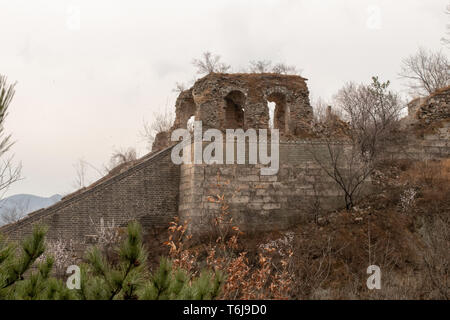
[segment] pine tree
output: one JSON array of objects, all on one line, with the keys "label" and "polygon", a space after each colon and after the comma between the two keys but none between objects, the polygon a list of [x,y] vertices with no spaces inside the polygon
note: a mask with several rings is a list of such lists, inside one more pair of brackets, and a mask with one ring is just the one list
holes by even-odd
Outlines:
[{"label": "pine tree", "polygon": [[211,271],[205,270],[201,273],[199,277],[193,277],[184,270],[177,268],[173,268],[172,264],[169,259],[162,258],[158,270],[152,276],[149,282],[146,283],[141,296],[145,300],[209,300],[217,298],[219,294],[225,279],[224,275],[220,272],[212,273]]},{"label": "pine tree", "polygon": [[140,225],[136,222],[131,222],[128,226],[127,231],[127,235],[118,250],[119,263],[114,265],[104,257],[99,249],[95,247],[90,248],[87,252],[85,258],[87,263],[82,266],[81,288],[81,297],[85,299],[97,299],[108,300],[128,298],[129,299],[137,298],[136,291],[146,272],[147,253],[144,248],[142,242],[142,234]]},{"label": "pine tree", "polygon": [[115,265],[102,255],[100,251],[94,247],[88,250],[86,256],[86,263],[82,267],[80,297],[82,299],[108,300],[117,299],[169,300],[174,299],[214,299],[219,295],[224,279],[223,273],[218,272],[214,273],[204,270],[199,277],[194,277],[182,269],[174,268],[170,261],[162,256],[159,268],[151,275],[148,270],[147,259],[148,254],[143,245],[141,226],[136,222],[132,222],[128,225],[126,238],[118,249],[119,262]]},{"label": "pine tree", "polygon": [[[50,277],[54,261],[52,257],[48,257],[47,259],[36,266],[36,270],[32,270],[36,260],[45,252],[45,240],[46,228],[37,225],[33,230],[31,235],[26,238],[19,247],[13,243],[7,243],[4,239],[0,239],[0,299],[25,299],[29,300],[44,299],[68,299],[73,298],[73,294],[65,287],[61,280]],[[27,273],[27,278],[24,277]]]},{"label": "pine tree", "polygon": [[69,290],[63,281],[52,276],[52,270],[54,263],[54,257],[48,256],[44,261],[36,262],[45,252],[45,240],[46,228],[38,226],[34,228],[32,234],[25,239],[20,246],[0,238],[0,299],[41,300],[85,299],[90,300],[149,299],[153,300],[174,299],[193,299],[200,300],[217,298],[224,282],[224,275],[220,272],[212,272],[205,269],[197,278],[183,269],[173,267],[170,260],[162,257],[159,268],[151,275],[147,262],[148,254],[143,244],[142,231],[139,222],[131,222],[127,228],[127,233],[125,238],[117,249],[118,261],[108,258],[96,247],[89,248],[85,255],[85,263],[80,267],[81,286],[79,290]]}]

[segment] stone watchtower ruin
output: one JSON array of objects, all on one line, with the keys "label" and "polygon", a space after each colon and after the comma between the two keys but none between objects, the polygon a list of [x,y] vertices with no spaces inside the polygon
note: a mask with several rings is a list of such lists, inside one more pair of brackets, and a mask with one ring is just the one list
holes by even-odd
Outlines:
[{"label": "stone watchtower ruin", "polygon": [[[273,122],[273,127],[279,130],[282,137],[302,136],[310,132],[313,116],[313,112],[309,102],[309,94],[305,78],[296,75],[264,74],[218,74],[212,73],[198,80],[193,87],[180,93],[175,105],[176,117],[171,131],[180,128],[186,128],[189,120],[200,120],[204,129],[214,128],[223,130],[241,128],[245,130],[249,128],[258,129],[269,129],[269,113],[268,102],[275,103]],[[159,134],[154,144],[152,152],[169,146],[170,132]]]},{"label": "stone watchtower ruin", "polygon": [[[95,225],[102,221],[106,223],[113,221],[118,226],[125,226],[131,218],[139,220],[148,234],[160,228],[165,229],[170,221],[176,216],[190,221],[190,231],[196,233],[207,232],[210,218],[220,210],[217,204],[208,202],[208,196],[222,192],[229,198],[231,213],[244,232],[285,229],[307,218],[309,205],[318,195],[322,197],[324,207],[333,208],[341,206],[340,192],[326,175],[322,173],[307,149],[310,145],[303,137],[311,137],[313,114],[309,101],[306,79],[295,75],[265,74],[218,74],[212,73],[196,81],[192,88],[180,93],[176,103],[176,118],[170,131],[157,134],[152,152],[135,162],[66,197],[49,208],[38,210],[19,222],[2,227],[0,231],[7,234],[11,239],[19,239],[31,232],[32,226],[37,223],[49,225],[48,238],[72,240],[80,243],[80,247],[96,241]],[[170,142],[170,133],[177,128],[186,128],[190,119],[201,120],[204,129],[268,129],[270,125],[268,102],[275,103],[273,127],[279,129],[281,140],[279,147],[280,163],[278,174],[270,176],[261,176],[259,164],[208,165],[202,164],[187,164],[175,165],[171,160],[171,150],[176,142]],[[220,191],[217,187],[217,176],[230,182]],[[316,148],[324,148],[318,144]]]},{"label": "stone watchtower ruin", "polygon": [[[307,149],[312,145],[304,137],[312,137],[313,110],[309,102],[309,94],[305,78],[295,75],[284,75],[267,73],[259,74],[216,74],[212,73],[200,79],[188,90],[181,92],[176,102],[176,118],[170,131],[159,136],[155,142],[153,151],[160,150],[174,143],[169,141],[170,134],[173,130],[188,127],[188,123],[194,119],[202,122],[202,129],[269,129],[271,125],[268,103],[273,102],[275,106],[273,112],[273,128],[279,130],[280,136],[279,152],[280,156],[280,167],[278,173],[272,176],[264,176],[260,174],[261,165],[255,164],[181,164],[180,169],[180,186],[178,214],[181,218],[190,221],[190,229],[193,233],[200,234],[207,232],[211,218],[220,213],[220,205],[207,201],[211,195],[224,194],[236,222],[247,232],[285,229],[307,218],[311,204],[317,196],[322,196],[324,208],[334,208],[341,205],[340,192],[329,177],[321,171],[313,156]],[[217,187],[218,179],[228,182]],[[315,148],[325,150],[324,145],[316,144]]]},{"label": "stone watchtower ruin", "polygon": [[250,128],[258,129],[269,127],[269,116],[268,101],[276,104],[274,115],[274,127],[278,129],[283,133],[295,135],[308,130],[313,117],[312,109],[309,103],[308,90],[304,78],[299,76],[271,74],[210,74],[196,82],[191,89],[181,93],[176,105],[176,118],[174,126],[176,128],[185,126],[188,119],[192,116],[203,122],[203,126],[207,128],[241,128],[245,129]]},{"label": "stone watchtower ruin", "polygon": [[[326,211],[342,207],[344,203],[341,190],[316,162],[317,158],[327,159],[327,145],[314,135],[313,114],[309,101],[306,79],[299,76],[272,74],[216,74],[212,73],[200,79],[188,90],[181,92],[176,102],[176,118],[171,130],[157,134],[151,153],[114,171],[91,185],[65,197],[53,206],[33,212],[18,222],[1,227],[0,232],[12,239],[20,239],[31,232],[33,225],[42,223],[50,227],[47,236],[50,240],[71,240],[78,244],[81,253],[88,243],[98,242],[96,228],[100,223],[124,226],[132,219],[139,220],[148,236],[157,235],[159,230],[166,230],[170,221],[176,216],[189,221],[190,231],[194,234],[201,234],[208,231],[212,217],[220,212],[220,204],[208,202],[210,195],[224,194],[235,222],[246,232],[256,232],[287,229],[317,214],[315,204],[319,198],[321,208]],[[279,156],[279,169],[276,175],[260,175],[261,164],[173,164],[170,153],[175,143],[170,141],[171,131],[180,128],[186,128],[190,119],[201,120],[203,128],[228,129],[268,129],[270,124],[268,102],[275,103],[273,126],[280,131]],[[450,148],[448,144],[448,111],[450,88],[445,88],[429,98],[417,109],[421,119],[426,115],[427,124],[435,116],[446,121],[442,126],[440,135],[432,135],[428,138],[412,141],[409,147],[413,155],[421,156],[425,154],[435,157],[448,157]],[[218,177],[227,184],[218,185]],[[392,155],[398,155],[398,150],[394,150]]]}]

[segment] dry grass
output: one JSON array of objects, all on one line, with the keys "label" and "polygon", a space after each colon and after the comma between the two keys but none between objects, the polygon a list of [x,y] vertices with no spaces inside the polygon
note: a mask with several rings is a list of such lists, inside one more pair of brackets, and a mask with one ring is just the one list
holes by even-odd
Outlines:
[{"label": "dry grass", "polygon": [[[450,197],[450,159],[439,161],[426,161],[414,163],[405,173],[402,178],[405,182],[417,188],[421,191],[419,195],[419,199],[423,205],[432,205],[434,204],[439,205],[446,202]],[[436,208],[438,212],[440,210]]]},{"label": "dry grass", "polygon": [[[222,209],[212,221],[215,237],[193,247],[182,241],[186,229],[178,222],[171,225],[171,254],[173,259],[194,273],[208,266],[226,271],[228,275],[222,298],[233,299],[448,299],[449,254],[450,250],[449,217],[450,160],[421,162],[398,162],[385,165],[382,169],[385,181],[381,192],[367,199],[351,212],[345,210],[324,215],[322,224],[311,220],[289,230],[253,235],[242,234],[233,222],[224,195],[211,196],[210,201],[218,203]],[[369,290],[366,285],[368,265],[379,265],[382,273],[382,290]],[[402,192],[411,188],[417,191],[416,200],[406,212],[399,206]]]}]

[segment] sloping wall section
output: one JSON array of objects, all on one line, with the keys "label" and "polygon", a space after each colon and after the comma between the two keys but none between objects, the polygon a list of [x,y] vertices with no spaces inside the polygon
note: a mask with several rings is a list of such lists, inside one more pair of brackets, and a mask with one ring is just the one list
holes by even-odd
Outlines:
[{"label": "sloping wall section", "polygon": [[172,148],[168,148],[160,152],[143,158],[135,165],[125,171],[97,183],[79,192],[64,198],[53,206],[32,213],[24,219],[12,224],[0,227],[0,233],[6,234],[12,240],[22,239],[25,235],[30,233],[34,224],[38,223],[48,225],[49,229],[47,237],[52,240],[56,240],[60,238],[64,240],[74,240],[81,243],[88,243],[92,241],[91,237],[95,234],[95,228],[99,226],[101,218],[106,225],[114,222],[116,226],[125,225],[130,219],[137,218],[142,224],[144,230],[161,227],[167,228],[168,224],[178,213],[179,189],[179,180],[180,168],[172,163],[170,156]]}]

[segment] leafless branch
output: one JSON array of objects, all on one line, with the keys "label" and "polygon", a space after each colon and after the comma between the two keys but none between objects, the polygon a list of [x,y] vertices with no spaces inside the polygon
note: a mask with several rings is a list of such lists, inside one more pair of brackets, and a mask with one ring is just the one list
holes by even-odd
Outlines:
[{"label": "leafless branch", "polygon": [[413,96],[425,96],[430,94],[438,89],[450,85],[450,74],[449,61],[446,55],[440,51],[434,52],[423,48],[419,48],[419,51],[415,54],[408,57],[403,60],[401,69],[399,76],[407,81],[405,85]]},{"label": "leafless branch", "polygon": [[380,83],[377,77],[373,77],[373,83],[369,85],[350,83],[346,84],[337,94],[335,98],[338,108],[343,111],[343,117],[348,120],[351,127],[353,142],[359,145],[362,155],[371,159],[378,155],[386,144],[387,140],[392,139],[391,133],[396,127],[402,111],[405,107],[405,105],[397,93],[388,90],[389,82]]},{"label": "leafless branch", "polygon": [[255,73],[267,73],[271,71],[271,67],[270,69],[272,62],[269,60],[259,60],[255,61],[250,61],[250,72]]},{"label": "leafless branch", "polygon": [[284,63],[278,63],[272,68],[272,72],[274,73],[288,75],[299,75],[301,74],[301,70],[297,69],[297,67],[293,65],[288,65]]},{"label": "leafless branch", "polygon": [[133,148],[129,148],[127,149],[123,149],[115,150],[112,155],[110,161],[109,165],[105,166],[105,169],[106,173],[110,172],[115,168],[116,168],[121,165],[124,164],[137,160],[137,153],[135,149]]},{"label": "leafless branch", "polygon": [[10,200],[2,200],[2,213],[0,216],[0,225],[3,224],[8,224],[16,222],[24,217],[25,217],[28,212],[29,208],[29,200],[20,202],[20,203],[16,201],[14,203],[10,204],[11,203],[7,203],[4,201],[12,201]]},{"label": "leafless branch", "polygon": [[14,143],[11,140],[11,135],[6,135],[4,131],[4,123],[7,116],[8,108],[15,94],[15,84],[8,84],[6,76],[0,75],[0,160],[0,193],[4,194],[10,185],[21,179],[20,172],[21,174],[21,164],[15,165],[12,160],[12,156],[6,159],[4,157]]},{"label": "leafless branch", "polygon": [[223,73],[227,72],[231,67],[231,66],[221,62],[221,56],[213,54],[208,51],[204,52],[201,59],[193,59],[192,63],[197,69],[197,74]]},{"label": "leafless branch", "polygon": [[173,90],[173,92],[181,93],[182,92],[186,90],[187,88],[186,84],[181,82],[176,82],[175,87]]},{"label": "leafless branch", "polygon": [[140,131],[140,135],[144,141],[147,141],[148,149],[151,150],[153,142],[157,134],[161,132],[165,132],[169,131],[173,124],[174,118],[174,114],[170,112],[166,108],[165,112],[159,113],[153,113],[153,121],[150,123],[144,120],[142,130]]}]

